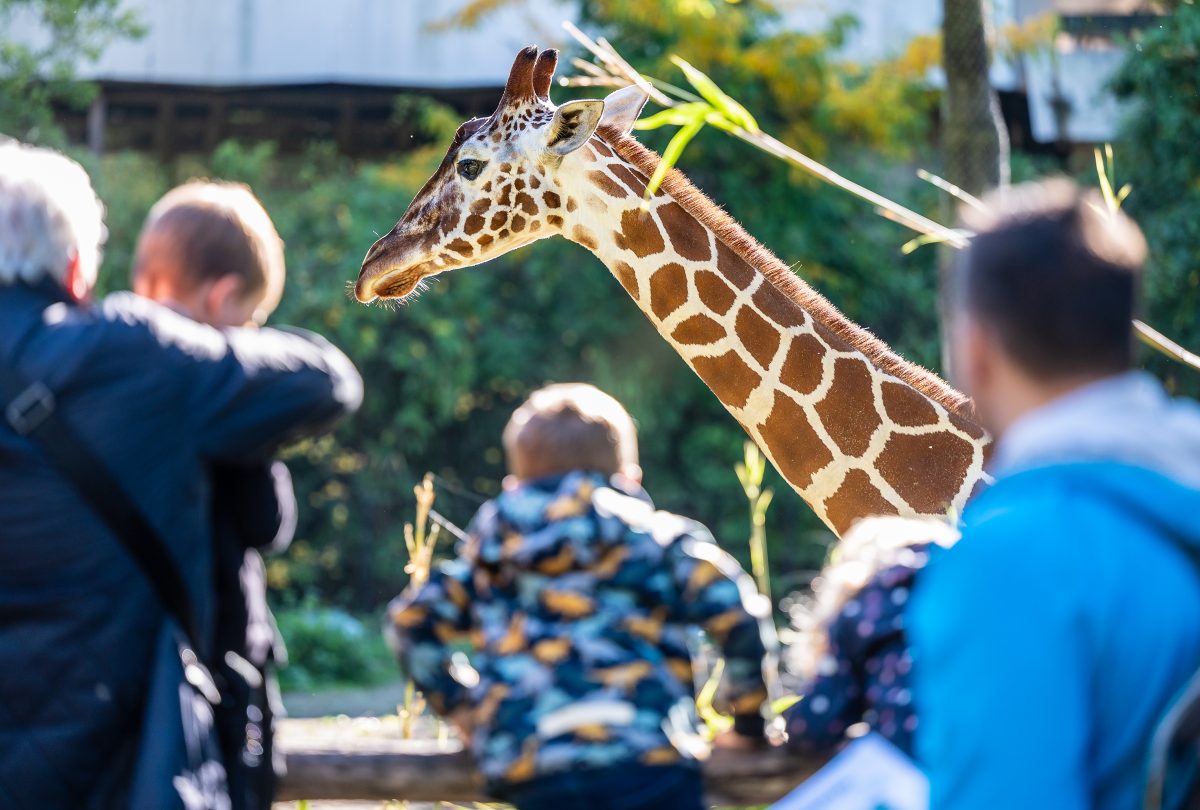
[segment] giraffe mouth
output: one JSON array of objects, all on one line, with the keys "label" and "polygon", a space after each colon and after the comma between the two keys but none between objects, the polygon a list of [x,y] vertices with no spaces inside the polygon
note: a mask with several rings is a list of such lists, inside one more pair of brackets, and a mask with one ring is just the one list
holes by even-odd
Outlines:
[{"label": "giraffe mouth", "polygon": [[377,300],[393,300],[406,298],[416,290],[422,280],[429,274],[427,263],[417,265],[395,268],[377,273],[363,272],[355,285],[354,292],[355,297],[361,304],[369,304]]}]

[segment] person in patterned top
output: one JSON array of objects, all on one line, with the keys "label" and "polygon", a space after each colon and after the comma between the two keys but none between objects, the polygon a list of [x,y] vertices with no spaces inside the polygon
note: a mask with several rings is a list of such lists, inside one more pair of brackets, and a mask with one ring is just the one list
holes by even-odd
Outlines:
[{"label": "person in patterned top", "polygon": [[738,747],[764,743],[765,661],[769,657],[762,623],[770,621],[770,602],[757,594],[753,581],[698,522],[654,509],[640,482],[633,420],[615,399],[589,385],[554,385],[537,391],[514,414],[503,435],[510,474],[503,493],[480,509],[455,559],[439,566],[423,587],[403,593],[388,608],[388,634],[401,663],[434,709],[462,729],[493,795],[524,810],[602,807],[615,809],[695,810],[703,806],[698,760],[708,753],[695,706],[695,683],[690,648],[699,627],[724,654],[723,710],[734,717],[733,729],[715,742]]},{"label": "person in patterned top", "polygon": [[800,646],[799,667],[807,672],[805,682],[797,691],[801,698],[784,711],[788,748],[805,754],[824,755],[833,753],[847,740],[847,731],[856,725],[876,732],[911,757],[918,718],[914,711],[911,684],[912,658],[905,632],[904,612],[915,577],[927,561],[930,544],[951,545],[958,535],[948,524],[929,520],[881,516],[860,521],[842,538],[831,560],[814,583],[815,598],[807,617],[807,644]]}]

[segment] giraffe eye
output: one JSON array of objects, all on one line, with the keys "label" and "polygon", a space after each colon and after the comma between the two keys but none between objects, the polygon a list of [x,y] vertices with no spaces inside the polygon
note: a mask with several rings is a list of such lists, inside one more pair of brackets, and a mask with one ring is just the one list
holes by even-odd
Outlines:
[{"label": "giraffe eye", "polygon": [[477,178],[486,164],[486,162],[478,159],[462,159],[457,164],[457,170],[460,176],[467,180],[473,180]]}]

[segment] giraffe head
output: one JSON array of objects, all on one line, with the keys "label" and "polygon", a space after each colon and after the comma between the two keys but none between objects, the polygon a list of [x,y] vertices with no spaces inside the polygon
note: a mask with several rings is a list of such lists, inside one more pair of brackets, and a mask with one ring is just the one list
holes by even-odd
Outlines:
[{"label": "giraffe head", "polygon": [[518,53],[496,111],[488,118],[471,119],[459,128],[439,168],[416,195],[395,228],[375,242],[364,258],[354,294],[362,304],[382,298],[405,298],[427,277],[455,269],[476,265],[536,240],[562,232],[568,202],[558,180],[572,161],[588,160],[582,149],[602,122],[628,132],[647,98],[639,88],[631,87],[616,91],[604,100],[577,100],[556,107],[548,97],[557,61],[557,52],[529,46]]}]

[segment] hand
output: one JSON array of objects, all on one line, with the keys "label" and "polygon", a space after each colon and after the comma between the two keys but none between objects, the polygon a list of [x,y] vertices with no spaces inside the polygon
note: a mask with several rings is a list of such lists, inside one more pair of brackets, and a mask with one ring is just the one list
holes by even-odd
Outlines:
[{"label": "hand", "polygon": [[762,737],[748,737],[730,730],[718,734],[712,741],[713,750],[752,751],[762,750],[768,746],[767,740]]}]

